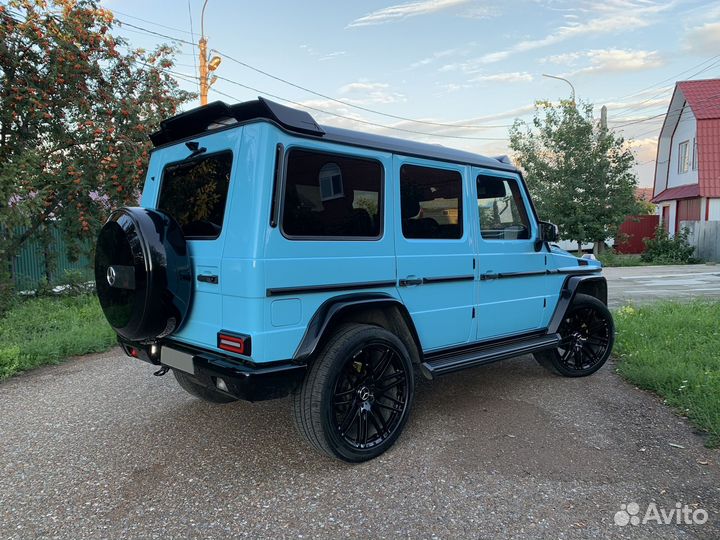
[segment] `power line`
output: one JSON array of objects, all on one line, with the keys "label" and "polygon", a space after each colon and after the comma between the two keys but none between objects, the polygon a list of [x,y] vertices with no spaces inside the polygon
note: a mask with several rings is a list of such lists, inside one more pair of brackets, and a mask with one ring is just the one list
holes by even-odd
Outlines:
[{"label": "power line", "polygon": [[[510,124],[492,125],[475,125],[459,124],[435,122],[427,120],[420,120],[379,111],[366,107],[348,102],[311,89],[288,80],[251,65],[230,55],[218,49],[212,49],[216,52],[229,60],[274,80],[319,97],[335,102],[344,106],[353,108],[374,114],[398,120],[421,124],[454,129],[484,129],[503,128],[510,127]],[[162,37],[180,42],[186,44],[194,46],[195,44],[186,40],[144,28],[118,19],[121,24]],[[218,79],[228,80],[219,76]]]},{"label": "power line", "polygon": [[[495,141],[508,141],[508,138],[480,137],[453,135],[425,132],[408,129],[394,126],[390,126],[356,118],[332,112],[315,107],[252,87],[217,75],[219,79],[251,91],[283,101],[300,107],[343,119],[375,127],[419,135],[435,137],[470,140]],[[213,87],[210,89],[219,94],[237,101],[241,101],[233,96],[218,90]]]},{"label": "power line", "polygon": [[716,55],[697,64],[681,72],[671,76],[658,82],[654,84],[644,88],[638,91],[608,100],[604,101],[612,101],[624,99],[628,97],[634,96],[642,93],[655,87],[670,81],[676,81],[678,77],[695,69],[707,63],[720,58],[720,55]]},{"label": "power line", "polygon": [[[652,96],[640,102],[634,106],[621,110],[616,114],[626,114],[635,110],[639,110],[643,104],[648,102],[665,93],[666,93],[666,90],[655,94]],[[720,60],[717,60],[699,71],[689,76],[688,80],[693,78],[720,64]],[[686,73],[691,70],[687,70],[681,73],[682,74]],[[717,56],[712,58],[720,58],[720,55]]]}]

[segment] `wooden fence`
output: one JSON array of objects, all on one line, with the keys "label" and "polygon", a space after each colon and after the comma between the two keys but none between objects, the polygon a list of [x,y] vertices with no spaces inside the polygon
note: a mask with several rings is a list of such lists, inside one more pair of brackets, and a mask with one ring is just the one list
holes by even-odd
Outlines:
[{"label": "wooden fence", "polygon": [[705,261],[720,262],[720,221],[680,221],[680,227],[689,229],[689,244],[696,247],[695,256]]}]

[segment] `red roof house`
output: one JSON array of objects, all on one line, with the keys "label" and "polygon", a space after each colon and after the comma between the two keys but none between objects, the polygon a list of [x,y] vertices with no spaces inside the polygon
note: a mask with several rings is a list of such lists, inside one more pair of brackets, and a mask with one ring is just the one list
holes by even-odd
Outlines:
[{"label": "red roof house", "polygon": [[682,220],[706,221],[720,220],[720,79],[709,80],[685,81],[677,82],[659,137],[652,202],[658,206],[658,212],[665,227],[673,235]]}]

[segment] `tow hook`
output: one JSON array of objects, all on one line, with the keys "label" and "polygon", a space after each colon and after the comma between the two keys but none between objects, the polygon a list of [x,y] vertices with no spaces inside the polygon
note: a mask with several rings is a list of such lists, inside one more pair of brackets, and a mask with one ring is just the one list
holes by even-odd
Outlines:
[{"label": "tow hook", "polygon": [[159,370],[153,373],[154,376],[158,376],[159,377],[165,375],[169,370],[170,372],[170,368],[166,366],[162,366]]}]

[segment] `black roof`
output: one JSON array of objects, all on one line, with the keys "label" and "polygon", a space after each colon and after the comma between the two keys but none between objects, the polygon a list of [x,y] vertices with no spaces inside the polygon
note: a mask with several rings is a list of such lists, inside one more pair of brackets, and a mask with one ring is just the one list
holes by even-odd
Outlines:
[{"label": "black roof", "polygon": [[381,150],[396,153],[484,167],[513,171],[517,170],[504,158],[494,158],[441,146],[328,126],[319,126],[309,113],[281,105],[261,97],[256,100],[231,105],[218,101],[182,113],[161,122],[161,129],[150,136],[154,146],[164,145],[203,133],[211,129],[259,119],[264,119],[274,122],[287,131],[315,137],[332,142]]}]

